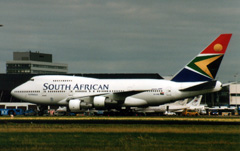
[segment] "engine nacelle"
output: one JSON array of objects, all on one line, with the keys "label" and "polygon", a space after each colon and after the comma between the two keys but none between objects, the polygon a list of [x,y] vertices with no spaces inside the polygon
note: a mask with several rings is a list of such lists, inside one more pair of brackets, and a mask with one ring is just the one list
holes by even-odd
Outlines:
[{"label": "engine nacelle", "polygon": [[113,100],[111,100],[107,97],[101,96],[96,96],[98,97],[94,97],[93,102],[94,107],[97,108],[112,107],[117,106],[118,102]]},{"label": "engine nacelle", "polygon": [[145,100],[131,97],[128,97],[125,99],[124,106],[134,106],[135,107],[147,105],[147,102]]},{"label": "engine nacelle", "polygon": [[106,97],[100,96],[96,96],[98,97],[94,97],[93,102],[94,107],[99,108],[105,107],[105,103]]},{"label": "engine nacelle", "polygon": [[74,100],[70,100],[69,103],[69,108],[71,111],[72,112],[79,112],[85,110],[83,109],[87,109],[92,108],[92,104],[88,104],[85,102],[80,101],[82,100],[76,99],[72,99]]}]

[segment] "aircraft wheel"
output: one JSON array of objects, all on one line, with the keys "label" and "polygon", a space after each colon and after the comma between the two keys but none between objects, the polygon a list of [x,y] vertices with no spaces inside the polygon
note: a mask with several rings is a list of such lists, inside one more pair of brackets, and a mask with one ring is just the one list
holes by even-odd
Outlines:
[{"label": "aircraft wheel", "polygon": [[15,112],[14,111],[10,111],[8,112],[9,116],[14,115],[15,115]]}]

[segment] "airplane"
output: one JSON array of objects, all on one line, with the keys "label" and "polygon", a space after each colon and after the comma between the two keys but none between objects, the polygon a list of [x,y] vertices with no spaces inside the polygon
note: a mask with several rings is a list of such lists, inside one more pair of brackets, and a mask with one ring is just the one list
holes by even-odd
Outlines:
[{"label": "airplane", "polygon": [[[158,106],[151,106],[144,108],[140,108],[138,107],[134,109],[137,113],[158,113],[160,112],[166,114],[164,115],[168,115],[170,112],[172,115],[172,112],[182,112],[184,108],[185,109],[199,109],[202,97],[202,95],[198,95],[200,96],[195,96],[189,103],[187,102],[191,99],[188,98],[181,101],[177,101],[173,103],[170,103]],[[202,107],[201,108],[202,110]]]},{"label": "airplane", "polygon": [[184,99],[184,100],[173,102],[175,103],[169,103],[157,106],[151,106],[144,108],[138,107],[134,108],[134,111],[138,113],[157,113],[161,112],[163,113],[167,111],[168,112],[174,112],[174,111],[182,109],[187,108],[187,105],[186,107],[188,99]]},{"label": "airplane", "polygon": [[12,96],[25,101],[42,105],[52,105],[67,106],[71,112],[81,112],[82,110],[95,109],[111,109],[113,108],[118,109],[136,107],[157,106],[169,102],[180,100],[182,99],[213,92],[220,91],[222,87],[222,83],[214,79],[216,75],[232,35],[233,34],[222,34],[217,38],[192,60],[177,73],[173,77],[171,80],[161,79],[100,79],[76,76],[56,75],[44,75],[36,76],[11,91]]},{"label": "airplane", "polygon": [[202,97],[202,95],[198,95],[200,96],[196,96],[192,101],[187,104],[188,108],[188,109],[192,110],[196,110],[200,113],[202,113],[202,114],[206,112],[206,109],[210,108],[204,105],[200,105]]},{"label": "airplane", "polygon": [[[199,113],[203,115],[203,114],[207,114],[207,111],[206,110],[210,107],[208,107],[205,105],[200,105],[202,99],[202,95],[201,95],[194,97],[192,101],[190,101],[186,106],[188,107],[185,109],[197,111]],[[182,110],[179,110],[177,111],[174,112],[182,113],[184,111]]]}]

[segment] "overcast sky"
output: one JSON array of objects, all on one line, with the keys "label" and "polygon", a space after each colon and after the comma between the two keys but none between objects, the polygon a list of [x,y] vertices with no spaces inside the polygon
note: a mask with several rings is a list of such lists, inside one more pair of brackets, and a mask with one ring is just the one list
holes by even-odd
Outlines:
[{"label": "overcast sky", "polygon": [[13,51],[36,51],[53,54],[53,61],[59,63],[65,63],[69,65],[69,73],[158,73],[163,76],[173,75],[177,72],[211,42],[222,33],[233,33],[229,46],[217,76],[218,80],[226,82],[235,80],[233,75],[239,72],[239,81],[240,79],[240,73],[239,69],[240,65],[240,0],[200,0],[168,0],[164,1],[154,0],[50,0],[1,0],[0,5],[0,24],[4,25],[0,30],[0,73],[6,73],[6,61],[13,60]]}]

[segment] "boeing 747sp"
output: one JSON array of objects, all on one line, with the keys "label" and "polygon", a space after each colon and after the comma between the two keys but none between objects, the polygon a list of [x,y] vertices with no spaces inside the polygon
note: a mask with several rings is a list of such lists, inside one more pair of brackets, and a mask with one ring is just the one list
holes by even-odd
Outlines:
[{"label": "boeing 747sp", "polygon": [[160,79],[101,79],[82,77],[58,75],[49,75],[35,76],[25,83],[12,90],[11,94],[15,97],[22,100],[33,103],[45,105],[53,105],[66,106],[73,112],[80,112],[89,109],[113,109],[111,108],[119,109],[122,107],[136,107],[157,106],[169,102],[191,97],[207,93],[215,92],[221,90],[222,86],[221,82],[214,80],[226,50],[232,34],[222,34],[208,46],[181,70],[170,80]]}]

